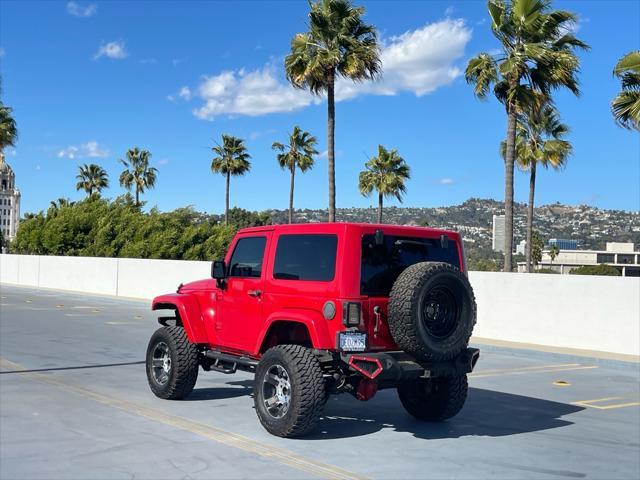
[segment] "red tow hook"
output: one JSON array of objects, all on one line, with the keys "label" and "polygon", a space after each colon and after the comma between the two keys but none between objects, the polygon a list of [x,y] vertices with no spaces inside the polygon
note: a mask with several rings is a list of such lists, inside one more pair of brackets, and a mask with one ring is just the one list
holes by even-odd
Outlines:
[{"label": "red tow hook", "polygon": [[378,384],[373,380],[366,378],[362,378],[359,382],[357,386],[356,393],[356,398],[361,401],[366,401],[372,398],[377,392],[378,388]]}]

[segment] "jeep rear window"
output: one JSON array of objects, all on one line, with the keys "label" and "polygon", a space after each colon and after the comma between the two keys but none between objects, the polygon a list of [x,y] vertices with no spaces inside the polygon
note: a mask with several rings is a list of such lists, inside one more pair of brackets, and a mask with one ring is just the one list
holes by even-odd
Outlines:
[{"label": "jeep rear window", "polygon": [[361,294],[371,296],[388,296],[395,281],[402,271],[409,266],[419,262],[430,261],[445,262],[460,268],[458,251],[456,242],[449,240],[448,245],[444,248],[439,239],[385,235],[381,245],[376,244],[375,235],[363,235],[362,242],[361,269]]},{"label": "jeep rear window", "polygon": [[278,240],[275,257],[273,275],[275,279],[286,280],[319,281],[332,281],[335,274],[337,243],[337,236],[324,234],[303,234],[293,235],[281,235]]},{"label": "jeep rear window", "polygon": [[266,241],[266,237],[245,237],[238,240],[231,258],[229,266],[229,277],[251,277],[258,278],[261,276],[261,272]]}]

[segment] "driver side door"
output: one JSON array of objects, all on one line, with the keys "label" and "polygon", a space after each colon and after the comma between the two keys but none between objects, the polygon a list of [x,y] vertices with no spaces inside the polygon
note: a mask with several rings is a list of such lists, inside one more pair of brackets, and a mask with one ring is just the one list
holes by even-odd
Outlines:
[{"label": "driver side door", "polygon": [[222,294],[222,318],[220,336],[220,342],[222,347],[245,352],[250,351],[254,346],[262,319],[262,300],[264,284],[264,265],[270,233],[266,232],[260,234],[243,236],[237,239],[228,263],[228,271],[225,290]]}]

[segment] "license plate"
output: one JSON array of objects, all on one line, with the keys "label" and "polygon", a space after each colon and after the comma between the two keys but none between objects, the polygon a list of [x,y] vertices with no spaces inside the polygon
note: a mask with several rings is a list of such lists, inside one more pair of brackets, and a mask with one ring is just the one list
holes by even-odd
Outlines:
[{"label": "license plate", "polygon": [[339,332],[339,349],[342,351],[361,352],[366,350],[367,340],[367,334],[362,332]]}]

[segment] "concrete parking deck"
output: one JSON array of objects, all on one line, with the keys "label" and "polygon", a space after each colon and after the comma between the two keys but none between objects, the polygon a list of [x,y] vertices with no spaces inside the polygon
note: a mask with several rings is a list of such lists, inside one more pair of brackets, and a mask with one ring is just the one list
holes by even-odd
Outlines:
[{"label": "concrete parking deck", "polygon": [[339,478],[640,478],[640,365],[487,347],[470,379],[469,399],[462,413],[444,424],[421,424],[405,414],[394,391],[383,391],[366,404],[345,395],[330,399],[317,433],[302,439],[288,440],[270,436],[261,427],[253,410],[251,375],[240,373],[232,376],[202,372],[192,395],[186,401],[172,402],[154,398],[147,386],[143,362],[146,343],[157,325],[146,303],[126,300],[1,285],[0,294],[0,479],[50,478]]}]

